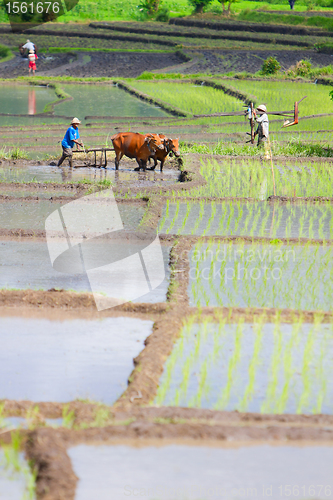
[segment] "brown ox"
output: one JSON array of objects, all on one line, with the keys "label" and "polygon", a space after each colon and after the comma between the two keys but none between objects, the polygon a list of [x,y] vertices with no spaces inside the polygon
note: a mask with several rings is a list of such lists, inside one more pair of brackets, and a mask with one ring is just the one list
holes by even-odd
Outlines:
[{"label": "brown ox", "polygon": [[130,158],[135,158],[139,166],[134,170],[146,169],[147,159],[159,149],[157,148],[163,148],[161,139],[150,134],[144,135],[138,133],[126,132],[124,133],[119,133],[111,137],[116,156],[115,157],[115,167],[117,171],[119,168],[119,162],[124,155]]},{"label": "brown ox", "polygon": [[148,157],[154,160],[154,166],[149,169],[154,170],[156,169],[158,159],[160,162],[160,171],[164,170],[163,169],[164,163],[168,155],[174,154],[176,157],[180,157],[179,148],[179,138],[173,140],[169,138],[162,134],[150,134],[161,139],[163,145],[163,149],[157,149],[156,152]]}]

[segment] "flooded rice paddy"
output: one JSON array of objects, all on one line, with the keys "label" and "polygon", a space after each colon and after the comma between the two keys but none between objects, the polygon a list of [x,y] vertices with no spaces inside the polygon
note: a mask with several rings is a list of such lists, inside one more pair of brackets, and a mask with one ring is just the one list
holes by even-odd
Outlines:
[{"label": "flooded rice paddy", "polygon": [[74,320],[61,322],[35,319],[2,318],[0,333],[3,348],[0,355],[0,370],[3,383],[0,390],[0,399],[67,402],[77,399],[87,399],[112,405],[126,388],[128,378],[133,368],[133,358],[139,354],[144,346],[143,342],[152,331],[153,322],[129,318],[110,318],[97,321]]},{"label": "flooded rice paddy", "polygon": [[29,491],[28,484],[29,477],[31,474],[29,471],[29,467],[25,460],[24,461],[23,453],[19,453],[17,457],[19,469],[21,470],[16,471],[12,464],[8,464],[8,460],[6,458],[8,447],[0,448],[0,500],[23,500],[27,499],[31,500],[35,500],[35,495]]},{"label": "flooded rice paddy", "polygon": [[[16,85],[11,84],[11,85],[1,85],[0,104],[1,113],[6,113],[16,115],[26,114],[33,115],[37,113],[43,113],[45,106],[56,99],[54,89],[44,86]],[[1,125],[6,126],[11,124],[6,122],[7,117],[1,116]]]},{"label": "flooded rice paddy", "polygon": [[168,116],[162,109],[136,98],[115,85],[71,85],[61,85],[65,92],[72,96],[73,100],[62,103],[56,106],[55,111],[55,115],[76,116],[83,118],[86,116],[107,116],[130,117],[161,117]]},{"label": "flooded rice paddy", "polygon": [[[0,228],[13,229],[20,228],[38,230],[44,230],[46,218],[53,212],[66,204],[66,201],[62,202],[55,202],[47,200],[40,200],[38,201],[30,200],[28,201],[7,201],[0,203]],[[125,229],[136,229],[139,225],[145,211],[145,205],[120,203],[117,205],[121,219]]]},{"label": "flooded rice paddy", "polygon": [[333,414],[333,385],[332,381],[333,351],[333,325],[296,323],[291,325],[281,323],[269,324],[265,323],[251,324],[240,322],[236,324],[228,324],[221,322],[217,324],[207,322],[200,324],[187,324],[183,329],[166,364],[160,383],[155,403],[166,406],[195,407],[231,411],[271,413],[306,414],[315,413]]},{"label": "flooded rice paddy", "polygon": [[331,239],[333,235],[333,206],[329,204],[312,205],[306,204],[299,205],[291,204],[272,204],[256,202],[245,202],[229,201],[217,203],[216,202],[208,203],[203,201],[196,203],[191,202],[183,203],[179,202],[171,203],[167,200],[159,227],[159,233],[182,235],[194,235],[198,236],[213,235],[229,236],[233,235],[242,236],[255,236],[276,238],[292,238]]},{"label": "flooded rice paddy", "polygon": [[[46,241],[36,239],[30,240],[26,239],[18,242],[6,240],[0,241],[1,260],[0,265],[0,288],[7,289],[28,289],[39,290],[60,289],[78,292],[91,292],[91,286],[86,272],[72,270],[70,274],[55,270],[52,266]],[[133,301],[138,302],[156,303],[165,301],[170,277],[169,260],[170,247],[161,246],[165,268],[165,279],[158,287]],[[112,240],[98,240],[91,242],[87,242],[87,255],[98,255],[101,259],[101,265],[108,261],[108,257],[114,249]],[[138,244],[131,244],[121,241],[117,247],[118,254],[126,257],[135,253],[142,249]],[[94,283],[94,292],[99,292],[98,283]]]},{"label": "flooded rice paddy", "polygon": [[198,243],[193,248],[190,254],[190,281],[188,289],[191,305],[198,306],[265,307],[285,308],[300,310],[312,310],[331,311],[333,299],[333,247],[308,244],[302,246],[275,244],[250,244],[212,243],[206,244]]},{"label": "flooded rice paddy", "polygon": [[0,100],[1,113],[7,113],[13,115],[31,115],[26,117],[18,116],[1,116],[1,126],[11,126],[42,125],[50,121],[54,123],[68,121],[68,117],[78,116],[83,123],[86,116],[144,117],[164,117],[168,114],[158,107],[136,98],[113,84],[109,85],[68,85],[60,85],[73,99],[61,102],[54,107],[54,116],[37,117],[33,115],[43,113],[48,104],[57,100],[54,89],[44,86],[12,85],[2,85]]},{"label": "flooded rice paddy", "polygon": [[[290,498],[306,499],[310,497],[309,490],[319,499],[332,498],[331,481],[331,465],[333,458],[333,448],[326,446],[277,446],[261,445],[244,447],[236,445],[224,448],[180,445],[133,447],[123,445],[111,446],[96,446],[78,445],[67,450],[79,480],[74,500],[90,500],[95,497],[100,500],[136,496],[150,500],[204,500],[255,498],[270,498],[277,500],[285,496],[285,485],[298,485],[298,494],[295,488]],[[317,486],[313,492],[312,485],[325,485],[323,489]]]},{"label": "flooded rice paddy", "polygon": [[138,187],[149,187],[159,185],[165,185],[173,183],[177,181],[179,176],[179,172],[167,169],[161,173],[159,172],[136,172],[133,170],[137,164],[133,165],[133,169],[126,168],[120,164],[120,170],[115,172],[113,159],[109,164],[107,169],[91,168],[77,168],[71,169],[68,167],[59,168],[46,165],[21,167],[0,168],[0,182],[13,183],[50,182],[62,183],[77,182],[102,182],[105,180],[111,180],[116,184],[120,182],[123,183],[134,184]]},{"label": "flooded rice paddy", "polygon": [[[202,158],[201,165],[201,173],[206,180],[206,184],[192,191],[191,196],[199,197],[203,196],[210,197],[236,197],[253,198],[259,200],[264,200],[274,194],[274,190],[271,166],[270,162],[252,158],[244,160],[230,159],[210,159]],[[319,196],[332,198],[331,188],[333,177],[331,164],[323,162],[303,162],[301,158],[281,160],[274,158],[274,168],[276,196],[301,197]]]}]

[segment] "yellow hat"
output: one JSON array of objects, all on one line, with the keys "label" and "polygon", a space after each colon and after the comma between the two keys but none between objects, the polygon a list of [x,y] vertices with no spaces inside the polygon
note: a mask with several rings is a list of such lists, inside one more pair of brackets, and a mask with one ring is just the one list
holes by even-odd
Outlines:
[{"label": "yellow hat", "polygon": [[79,124],[82,122],[77,118],[76,117],[72,119],[71,124]]}]

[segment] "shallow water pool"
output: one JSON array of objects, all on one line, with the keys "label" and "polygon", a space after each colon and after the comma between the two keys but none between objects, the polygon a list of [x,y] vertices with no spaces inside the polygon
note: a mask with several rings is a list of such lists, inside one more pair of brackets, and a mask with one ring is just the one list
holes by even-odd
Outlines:
[{"label": "shallow water pool", "polygon": [[161,117],[168,116],[166,112],[159,108],[135,97],[114,85],[74,85],[62,85],[62,87],[67,93],[73,97],[73,100],[62,103],[55,107],[55,115],[77,116],[82,120],[86,116],[105,116],[128,117]]},{"label": "shallow water pool", "polygon": [[231,202],[211,203],[207,202],[193,203],[167,203],[163,211],[163,216],[159,228],[159,233],[188,235],[257,236],[276,238],[295,238],[299,237],[317,239],[329,239],[333,237],[333,206],[329,204],[304,204],[300,205],[290,204],[275,204],[252,202]]},{"label": "shallow water pool", "polygon": [[0,168],[0,181],[8,183],[13,182],[17,183],[36,182],[50,182],[61,183],[82,182],[86,179],[90,182],[101,182],[105,180],[112,180],[116,186],[118,183],[124,184],[135,185],[135,187],[150,187],[158,184],[163,185],[173,183],[177,181],[179,176],[179,171],[165,169],[162,173],[158,171],[135,172],[133,169],[123,168],[120,163],[120,171],[115,171],[114,166],[114,162],[110,161],[107,169],[91,168],[75,168],[72,170],[67,166],[59,168],[54,166],[43,165],[37,166]]},{"label": "shallow water pool", "polygon": [[96,446],[78,445],[67,450],[79,480],[74,500],[89,500],[96,498],[103,500],[126,498],[143,498],[147,500],[203,500],[258,498],[270,498],[278,500],[289,495],[285,485],[298,485],[298,492],[294,488],[289,498],[307,499],[311,496],[309,492],[312,485],[324,485],[324,488],[315,486],[315,497],[321,499],[332,498],[332,482],[331,465],[333,458],[333,448],[328,446],[267,446],[269,445],[223,447],[219,448],[180,445],[135,447],[125,446]]},{"label": "shallow water pool", "polygon": [[[27,240],[13,241],[6,240],[0,241],[0,288],[11,289],[21,289],[48,290],[53,288],[83,292],[92,292],[91,287],[86,273],[73,269],[72,274],[57,271],[52,267],[47,244],[45,240]],[[162,250],[165,268],[165,280],[156,288],[132,301],[137,302],[156,303],[165,301],[169,282],[170,272],[168,264],[169,260],[170,247],[162,246]],[[90,261],[94,254],[101,256],[104,261],[110,253],[110,239],[87,243],[87,250]],[[137,252],[141,247],[121,241],[117,247],[117,252],[125,257]],[[95,283],[94,291],[98,292],[98,283]]]},{"label": "shallow water pool", "polygon": [[[41,113],[44,111],[44,107],[50,102],[54,101],[56,97],[54,90],[51,88],[44,86],[14,85],[1,85],[0,100],[0,105],[1,113],[7,113],[20,115],[21,114],[33,115],[37,113]],[[0,116],[0,121],[2,125],[9,125],[6,120],[7,117]]]},{"label": "shallow water pool", "polygon": [[[54,202],[47,200],[31,201],[6,201],[0,204],[0,228],[13,229],[21,228],[25,229],[44,230],[46,218],[53,212],[66,204],[66,201],[60,202]],[[145,210],[145,206],[138,204],[130,204],[120,203],[117,205],[123,225],[127,229],[135,229],[139,225]]]},{"label": "shallow water pool", "polygon": [[232,411],[271,413],[317,413],[333,414],[333,385],[332,381],[333,351],[333,327],[328,324],[308,324],[296,323],[292,325],[279,323],[275,324],[245,324],[241,322],[237,324],[207,323],[188,325],[183,330],[165,366],[155,402],[160,405],[167,406],[193,407]]},{"label": "shallow water pool", "polygon": [[65,402],[80,398],[111,404],[120,396],[127,386],[127,380],[134,367],[133,360],[144,347],[144,340],[151,334],[153,322],[130,318],[109,318],[96,321],[77,320],[67,321],[52,321],[36,319],[0,318],[0,337],[3,348],[0,354],[0,377],[4,381],[0,389],[0,399]]},{"label": "shallow water pool", "polygon": [[330,311],[333,303],[333,247],[308,244],[301,246],[294,245],[270,244],[215,243],[205,244],[197,243],[190,253],[190,280],[188,291],[191,305],[201,306],[262,307],[289,308],[289,309]]}]

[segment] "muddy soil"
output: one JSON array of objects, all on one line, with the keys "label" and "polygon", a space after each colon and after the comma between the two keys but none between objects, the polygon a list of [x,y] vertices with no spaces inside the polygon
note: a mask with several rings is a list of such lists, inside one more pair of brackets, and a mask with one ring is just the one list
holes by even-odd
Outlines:
[{"label": "muddy soil", "polygon": [[332,63],[332,59],[331,55],[318,53],[313,50],[300,50],[290,51],[276,50],[272,49],[267,51],[233,50],[227,50],[223,51],[217,50],[208,50],[200,51],[201,58],[198,59],[196,63],[191,66],[187,65],[183,72],[187,74],[202,73],[206,72],[214,74],[223,73],[231,71],[246,71],[250,73],[254,73],[260,70],[265,59],[271,56],[275,57],[280,63],[283,69],[287,69],[302,59],[309,59],[313,65],[319,67],[326,66]]},{"label": "muddy soil", "polygon": [[[134,78],[140,75],[144,71],[153,71],[175,66],[178,72],[185,74],[202,73],[206,72],[216,74],[232,71],[245,71],[253,73],[261,69],[263,62],[267,57],[274,56],[280,63],[283,69],[287,69],[302,59],[308,59],[316,67],[326,66],[332,63],[330,54],[317,53],[313,50],[271,50],[263,51],[241,50],[200,50],[195,53],[187,50],[187,54],[193,62],[184,63],[183,59],[174,53],[141,53],[119,52],[106,53],[88,50],[76,56],[72,53],[64,54],[52,54],[46,57],[43,53],[37,63],[37,74],[48,76],[97,77],[113,77]],[[10,78],[27,75],[28,71],[28,61],[17,55],[13,60],[0,64],[0,78]]]},{"label": "muddy soil", "polygon": [[175,54],[151,53],[124,53],[120,52],[106,53],[102,53],[94,52],[92,55],[90,52],[91,61],[83,66],[78,66],[72,69],[67,69],[65,75],[77,77],[88,77],[92,76],[107,77],[137,77],[144,71],[151,71],[182,63],[182,59]]},{"label": "muddy soil", "polygon": [[[62,54],[52,54],[48,55],[40,54],[40,55],[36,63],[38,73],[39,72],[44,71],[48,71],[52,69],[58,68],[64,65],[71,64],[76,58],[75,54],[67,53]],[[0,64],[0,78],[14,78],[20,76],[28,76],[28,58],[23,58],[17,53],[14,58],[9,61]]]},{"label": "muddy soil", "polygon": [[[96,77],[137,77],[144,71],[152,71],[175,65],[182,64],[183,60],[175,54],[171,53],[138,53],[116,52],[108,53],[95,51],[90,53],[87,49],[87,53],[80,53],[80,62],[77,61],[77,56],[73,53],[41,55],[37,62],[37,74],[41,73],[50,76]],[[11,78],[19,76],[24,76],[28,74],[28,61],[17,54],[13,59],[5,63],[0,64],[0,78]]]}]

